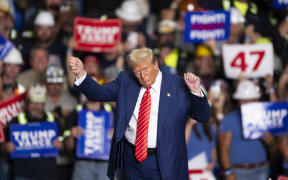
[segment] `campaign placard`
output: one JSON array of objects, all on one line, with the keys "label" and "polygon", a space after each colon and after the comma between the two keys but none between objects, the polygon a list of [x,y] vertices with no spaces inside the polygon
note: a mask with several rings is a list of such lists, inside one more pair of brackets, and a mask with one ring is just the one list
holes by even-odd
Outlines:
[{"label": "campaign placard", "polygon": [[229,38],[230,30],[230,12],[228,11],[204,11],[202,12],[192,12],[186,13],[185,22],[186,23],[185,30],[185,42],[192,43],[200,43],[207,40],[212,39],[219,41],[227,40]]},{"label": "campaign placard", "polygon": [[80,158],[96,159],[103,160],[109,160],[109,156],[112,136],[111,118],[112,114],[105,111],[91,111],[83,110],[78,113],[78,125],[84,130],[84,134],[78,137],[77,142],[76,155]]},{"label": "campaign placard", "polygon": [[7,40],[2,36],[0,34],[0,59],[2,62],[7,55],[14,47],[14,46],[11,42]]},{"label": "campaign placard", "polygon": [[117,19],[110,19],[102,21],[103,20],[98,19],[77,17],[74,22],[74,26],[73,35],[75,43],[76,43],[75,50],[85,51],[92,52],[103,52],[108,51],[116,47],[117,45],[121,40],[122,27],[122,23],[121,20]]},{"label": "campaign placard", "polygon": [[274,0],[273,4],[274,6],[274,8],[279,9],[284,9],[288,7],[288,0]]},{"label": "campaign placard", "polygon": [[16,124],[12,123],[9,127],[10,133],[10,141],[14,143],[15,149],[11,154],[11,158],[37,158],[50,157],[54,157],[58,156],[58,152],[57,148],[53,145],[53,141],[58,137],[58,128],[56,123],[48,123],[45,122],[41,123],[30,123],[23,125]]},{"label": "campaign placard", "polygon": [[0,124],[1,122],[4,126],[6,124],[19,114],[19,113],[23,111],[24,106],[25,102],[26,93],[22,94],[21,94],[0,104]]},{"label": "campaign placard", "polygon": [[252,103],[241,105],[242,125],[244,138],[249,139],[257,139],[261,137],[262,137],[264,132],[268,131],[275,135],[283,134],[288,132],[288,102],[274,102],[276,103],[268,102],[254,102],[256,103]]},{"label": "campaign placard", "polygon": [[273,49],[272,44],[264,44],[242,45],[231,45],[225,44],[222,49],[224,69],[226,77],[233,79],[237,79],[241,73],[244,77],[253,78],[259,78],[264,77],[268,74],[273,75],[274,58],[273,53]]}]

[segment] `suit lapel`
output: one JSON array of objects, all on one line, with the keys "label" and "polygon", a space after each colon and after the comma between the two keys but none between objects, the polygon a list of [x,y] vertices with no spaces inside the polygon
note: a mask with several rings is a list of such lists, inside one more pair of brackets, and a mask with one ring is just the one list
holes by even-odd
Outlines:
[{"label": "suit lapel", "polygon": [[163,124],[169,115],[171,113],[168,113],[173,111],[172,102],[171,96],[173,95],[173,93],[169,84],[169,80],[168,79],[167,74],[166,74],[162,72],[162,80],[160,92],[159,108],[158,112],[158,116],[157,135],[157,148],[158,148],[160,144],[159,143],[160,137],[162,136]]},{"label": "suit lapel", "polygon": [[126,104],[127,108],[127,114],[126,121],[128,126],[128,124],[134,111],[136,104],[140,91],[141,87],[137,80],[133,77],[133,78],[132,82],[131,80],[128,86],[127,96],[127,100]]}]

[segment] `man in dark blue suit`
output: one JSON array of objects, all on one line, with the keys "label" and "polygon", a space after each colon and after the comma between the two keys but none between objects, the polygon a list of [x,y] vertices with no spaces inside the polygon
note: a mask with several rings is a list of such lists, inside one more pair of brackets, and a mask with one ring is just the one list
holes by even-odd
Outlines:
[{"label": "man in dark blue suit", "polygon": [[188,166],[187,153],[185,139],[185,126],[188,115],[200,122],[204,122],[208,121],[210,114],[210,109],[206,98],[200,88],[200,79],[192,73],[185,74],[184,78],[163,73],[159,70],[157,61],[153,54],[152,50],[147,48],[142,48],[131,51],[127,60],[132,72],[121,72],[115,81],[101,86],[94,81],[86,72],[80,59],[71,56],[68,63],[70,69],[76,76],[75,86],[92,101],[102,101],[107,102],[116,101],[117,108],[114,132],[109,159],[108,176],[113,179],[115,170],[119,168],[124,171],[128,180],[152,180],[156,179],[171,180],[188,180]]}]

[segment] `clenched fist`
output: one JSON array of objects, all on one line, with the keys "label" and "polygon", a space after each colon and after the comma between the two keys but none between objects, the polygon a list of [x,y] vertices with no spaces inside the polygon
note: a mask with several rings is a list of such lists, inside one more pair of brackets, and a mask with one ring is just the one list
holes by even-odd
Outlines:
[{"label": "clenched fist", "polygon": [[84,68],[84,66],[82,62],[79,58],[71,56],[68,57],[68,62],[69,70],[73,72],[75,74],[78,79],[84,76],[86,72]]},{"label": "clenched fist", "polygon": [[184,75],[184,79],[186,84],[190,90],[191,92],[196,94],[201,95],[200,80],[200,78],[195,75],[191,73],[185,73]]}]

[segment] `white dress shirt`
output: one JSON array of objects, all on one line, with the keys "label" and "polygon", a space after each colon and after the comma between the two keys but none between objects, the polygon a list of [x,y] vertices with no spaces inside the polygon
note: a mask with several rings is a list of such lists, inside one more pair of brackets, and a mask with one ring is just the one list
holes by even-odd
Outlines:
[{"label": "white dress shirt", "polygon": [[[156,77],[155,81],[152,85],[150,90],[151,98],[151,108],[149,121],[148,136],[148,148],[156,148],[157,134],[158,114],[160,96],[160,92],[162,79],[162,73],[159,69],[159,73]],[[140,91],[135,108],[125,133],[125,138],[126,138],[128,142],[135,145],[136,139],[137,126],[138,116],[139,111],[142,98],[147,88],[141,87]]]},{"label": "white dress shirt", "polygon": [[[150,90],[151,98],[151,109],[149,122],[148,135],[148,148],[156,148],[157,136],[158,115],[160,96],[160,92],[162,80],[162,73],[159,69],[159,73],[158,73],[154,83],[152,85]],[[139,95],[132,116],[130,120],[127,128],[125,132],[125,138],[126,138],[128,142],[135,145],[136,139],[137,126],[138,116],[139,111],[142,98],[147,88],[141,87]],[[87,75],[87,72],[84,76],[78,79],[76,77],[75,85],[78,86],[82,83]],[[198,94],[191,92],[193,94],[200,97],[204,97],[204,95],[201,91],[201,94]]]}]

